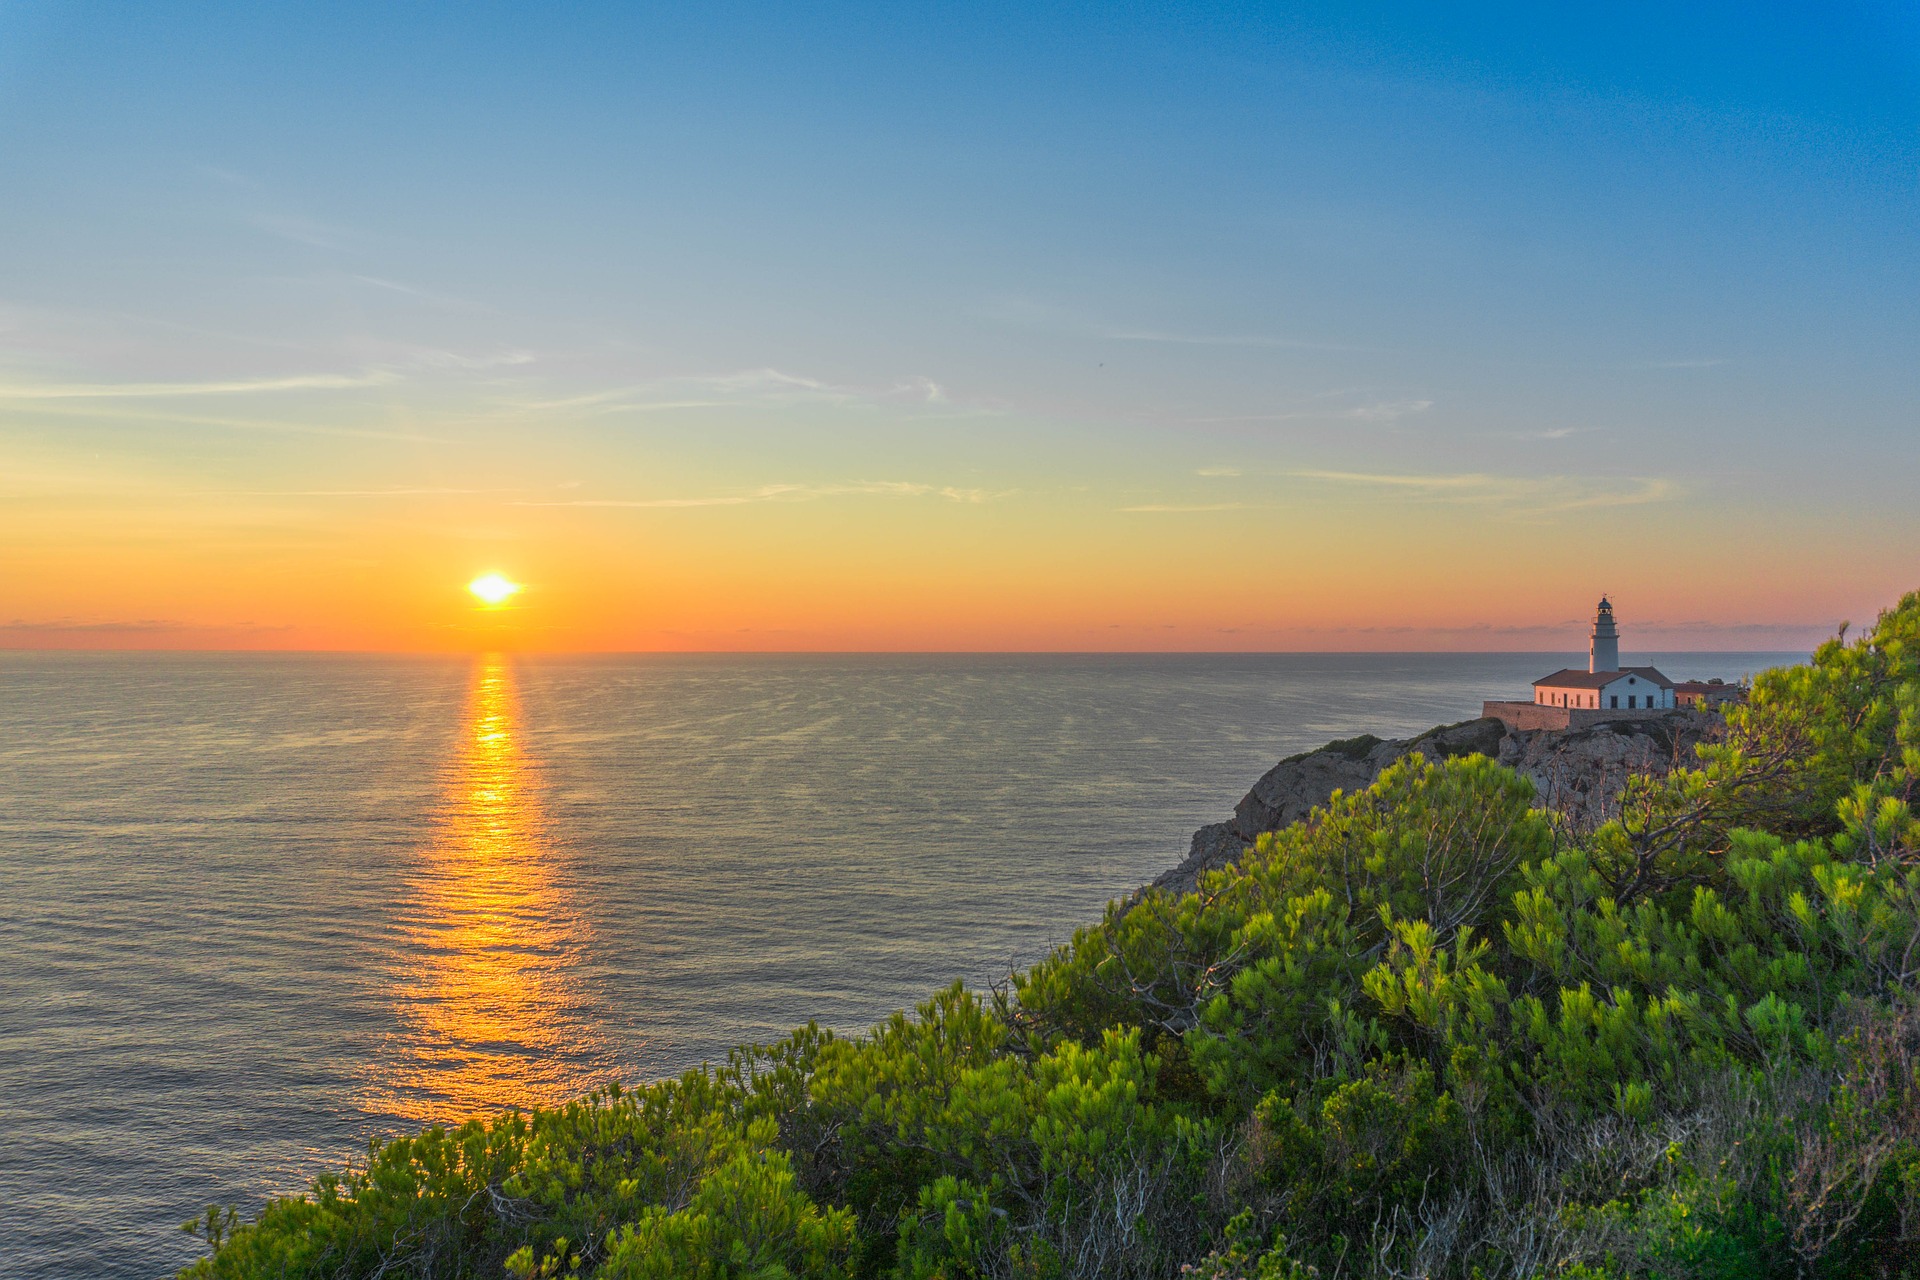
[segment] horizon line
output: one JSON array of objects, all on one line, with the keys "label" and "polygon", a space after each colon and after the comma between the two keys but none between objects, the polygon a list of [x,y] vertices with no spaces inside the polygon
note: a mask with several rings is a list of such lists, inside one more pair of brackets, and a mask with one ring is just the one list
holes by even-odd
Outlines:
[{"label": "horizon line", "polygon": [[[103,654],[240,656],[297,656],[462,658],[507,657],[867,657],[902,656],[987,657],[991,656],[1160,657],[1365,656],[1469,656],[1578,654],[1576,649],[1397,649],[1393,648],[1317,649],[946,649],[935,648],[805,649],[707,648],[703,649],[363,648],[300,648],[114,645],[30,646],[0,644],[0,654]],[[1811,655],[1813,648],[1778,648],[1650,649],[1622,651],[1627,654],[1718,655]]]}]

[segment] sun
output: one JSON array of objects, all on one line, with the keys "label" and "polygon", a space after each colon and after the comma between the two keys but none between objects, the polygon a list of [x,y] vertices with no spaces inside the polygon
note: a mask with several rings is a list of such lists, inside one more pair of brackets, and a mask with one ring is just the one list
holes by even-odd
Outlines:
[{"label": "sun", "polygon": [[468,590],[481,601],[490,606],[499,606],[524,589],[522,585],[509,580],[499,573],[488,573],[468,583]]}]

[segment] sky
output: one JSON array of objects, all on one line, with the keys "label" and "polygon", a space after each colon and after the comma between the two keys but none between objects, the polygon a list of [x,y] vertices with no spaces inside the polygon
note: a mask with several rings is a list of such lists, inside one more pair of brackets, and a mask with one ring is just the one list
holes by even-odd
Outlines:
[{"label": "sky", "polygon": [[[1600,593],[1616,602],[1626,649],[1801,649],[1920,584],[1920,5],[593,5],[81,5],[0,1],[0,646],[429,650],[1577,650]],[[479,609],[464,584],[493,571],[526,585],[505,609]]]}]

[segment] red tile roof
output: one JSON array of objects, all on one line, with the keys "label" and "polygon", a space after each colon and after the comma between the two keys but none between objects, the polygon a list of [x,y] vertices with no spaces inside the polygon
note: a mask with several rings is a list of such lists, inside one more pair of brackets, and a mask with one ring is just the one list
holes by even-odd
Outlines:
[{"label": "red tile roof", "polygon": [[1637,676],[1644,681],[1659,688],[1670,689],[1675,686],[1654,667],[1628,667],[1617,671],[1590,672],[1569,668],[1535,680],[1532,685],[1569,689],[1598,690],[1626,676]]}]

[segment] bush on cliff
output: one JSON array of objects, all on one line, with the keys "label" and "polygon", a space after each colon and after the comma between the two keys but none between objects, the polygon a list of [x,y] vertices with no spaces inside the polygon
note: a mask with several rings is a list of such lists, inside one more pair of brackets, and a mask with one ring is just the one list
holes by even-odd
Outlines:
[{"label": "bush on cliff", "polygon": [[365,1167],[274,1203],[237,1230],[213,1214],[195,1277],[335,1276],[1072,1277],[1784,1277],[1920,1276],[1920,828],[1911,809],[1920,777],[1920,596],[1909,596],[1858,641],[1824,645],[1809,666],[1766,673],[1695,767],[1631,783],[1620,820],[1580,838],[1535,809],[1525,780],[1481,757],[1406,760],[1204,880],[1196,893],[1118,904],[1051,957],[987,998],[955,986],[854,1040],[813,1029],[671,1081],[375,1145]]}]

